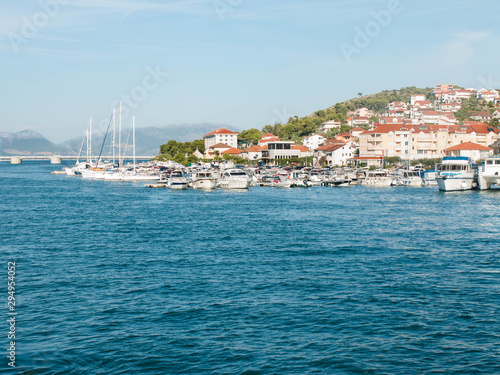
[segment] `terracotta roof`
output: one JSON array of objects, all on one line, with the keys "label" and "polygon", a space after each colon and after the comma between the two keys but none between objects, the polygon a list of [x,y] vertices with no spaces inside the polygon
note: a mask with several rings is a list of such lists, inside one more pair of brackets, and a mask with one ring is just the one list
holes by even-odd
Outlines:
[{"label": "terracotta roof", "polygon": [[343,142],[341,143],[330,143],[320,147],[315,150],[318,150],[328,152],[332,152],[348,144]]},{"label": "terracotta roof", "polygon": [[440,113],[431,109],[421,109],[420,112],[425,115],[439,115]]},{"label": "terracotta roof", "polygon": [[247,149],[243,151],[246,152],[261,152],[263,148],[259,146],[255,145],[248,148]]},{"label": "terracotta roof", "polygon": [[218,134],[238,134],[240,133],[233,132],[225,128],[220,128],[215,130],[210,133],[206,134],[205,137]]},{"label": "terracotta roof", "polygon": [[471,116],[471,117],[475,116],[484,117],[492,117],[492,114],[489,113],[484,111],[481,111],[472,115]]},{"label": "terracotta roof", "polygon": [[235,148],[231,148],[227,150],[221,153],[223,154],[227,154],[240,155],[241,153],[241,151],[239,149]]},{"label": "terracotta roof", "polygon": [[228,145],[223,143],[219,143],[209,147],[211,149],[220,148],[224,148],[229,149],[232,147]]},{"label": "terracotta roof", "polygon": [[310,152],[310,151],[306,146],[300,145],[296,145],[292,146],[293,151],[294,150],[298,150],[302,152]]},{"label": "terracotta roof", "polygon": [[366,130],[358,127],[356,127],[350,130],[351,134],[353,132],[364,131]]},{"label": "terracotta roof", "polygon": [[449,148],[445,149],[445,151],[467,150],[493,150],[492,148],[473,143],[469,141],[469,142],[456,145]]}]

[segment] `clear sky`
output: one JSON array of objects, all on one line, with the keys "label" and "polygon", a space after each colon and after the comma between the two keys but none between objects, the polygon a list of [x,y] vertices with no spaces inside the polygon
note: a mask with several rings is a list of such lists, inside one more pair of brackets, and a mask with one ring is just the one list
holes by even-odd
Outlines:
[{"label": "clear sky", "polygon": [[454,1],[404,0],[106,0],[3,0],[0,6],[0,131],[17,131],[32,128],[56,143],[82,134],[91,115],[101,129],[119,100],[124,99],[124,121],[128,123],[130,111],[136,114],[137,126],[162,126],[170,124],[205,122],[224,123],[235,129],[259,128],[295,115],[303,116],[356,96],[406,86],[426,87],[441,83],[453,83],[468,87],[500,88],[500,25],[498,18],[500,7],[498,0]]}]

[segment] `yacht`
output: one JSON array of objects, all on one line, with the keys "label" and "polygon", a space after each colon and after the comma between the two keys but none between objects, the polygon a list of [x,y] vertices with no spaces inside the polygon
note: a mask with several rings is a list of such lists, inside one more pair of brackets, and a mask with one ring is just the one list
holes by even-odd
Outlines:
[{"label": "yacht", "polygon": [[475,164],[470,161],[468,157],[456,156],[458,157],[444,157],[442,163],[436,165],[436,180],[440,191],[457,191],[470,190],[477,187],[477,172]]},{"label": "yacht", "polygon": [[191,182],[190,186],[194,189],[212,190],[216,188],[217,181],[210,171],[197,171],[193,173]]},{"label": "yacht", "polygon": [[485,160],[483,165],[479,168],[478,181],[478,185],[480,190],[485,190],[490,189],[491,185],[500,185],[500,155],[495,157],[487,157]]},{"label": "yacht", "polygon": [[239,169],[227,169],[222,172],[219,182],[219,187],[226,189],[248,189],[252,180],[243,170]]},{"label": "yacht", "polygon": [[387,171],[381,170],[374,170],[365,172],[365,177],[360,180],[360,184],[364,186],[383,187],[390,187],[393,182],[393,178],[388,175]]},{"label": "yacht", "polygon": [[188,181],[184,176],[182,170],[173,170],[168,178],[168,182],[167,187],[171,189],[178,190],[183,190],[188,189]]}]

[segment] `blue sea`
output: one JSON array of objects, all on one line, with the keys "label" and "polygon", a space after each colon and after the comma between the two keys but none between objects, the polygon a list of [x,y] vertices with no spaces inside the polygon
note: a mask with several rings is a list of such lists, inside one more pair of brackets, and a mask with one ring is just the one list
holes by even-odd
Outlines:
[{"label": "blue sea", "polygon": [[[177,191],[144,188],[144,183],[93,181],[49,173],[61,167],[35,161],[13,166],[4,162],[0,163],[1,250],[3,262],[3,313],[1,372],[17,374],[489,374],[500,374],[500,191],[442,193],[435,187],[370,188],[361,186],[342,188],[278,189],[258,187],[245,191]],[[16,261],[16,369],[8,367],[7,261]]]}]

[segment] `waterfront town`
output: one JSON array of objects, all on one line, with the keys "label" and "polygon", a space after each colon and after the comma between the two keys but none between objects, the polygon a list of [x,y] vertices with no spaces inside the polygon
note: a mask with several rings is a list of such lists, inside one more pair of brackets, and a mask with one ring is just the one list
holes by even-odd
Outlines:
[{"label": "waterfront town", "polygon": [[[238,133],[223,128],[215,130],[204,137],[205,153],[196,152],[197,158],[212,159],[219,155],[239,156],[247,160],[273,164],[279,160],[310,157],[318,167],[321,160],[325,166],[336,166],[359,165],[382,167],[386,157],[398,157],[402,160],[414,160],[447,156],[466,156],[476,161],[499,151],[499,130],[492,124],[500,118],[500,93],[495,90],[458,89],[452,84],[438,84],[433,91],[433,101],[423,95],[411,95],[409,102],[389,102],[384,112],[376,113],[366,108],[358,108],[347,113],[348,118],[342,122],[333,120],[322,123],[315,133],[304,137],[301,144],[281,139],[272,134],[264,134],[257,144],[238,147]],[[454,114],[462,108],[463,101],[473,99],[493,109],[491,112],[481,111],[471,114],[470,120],[459,121]],[[347,129],[330,137],[326,134],[336,130]]]},{"label": "waterfront town", "polygon": [[[204,136],[204,140],[182,143],[172,140],[160,147],[160,155],[151,162],[137,166],[135,155],[135,127],[133,127],[133,164],[124,165],[122,157],[107,163],[87,157],[86,162],[79,162],[73,167],[56,173],[81,176],[85,178],[115,181],[154,181],[146,187],[178,189],[247,189],[251,186],[294,187],[309,187],[317,185],[342,187],[356,185],[387,187],[392,186],[424,186],[437,185],[441,191],[484,190],[500,184],[500,157],[494,156],[499,148],[499,131],[496,125],[500,116],[497,106],[500,100],[499,92],[495,90],[458,89],[451,85],[439,85],[427,94],[414,94],[409,96],[409,102],[390,101],[381,114],[362,106],[345,113],[345,121],[330,120],[322,123],[316,131],[302,138],[301,144],[290,139],[284,140],[274,134],[253,129],[240,133],[224,128],[215,129]],[[467,114],[461,113],[466,102],[469,110],[471,101],[476,109],[484,107],[490,110]],[[88,148],[87,156],[92,154]]]}]

